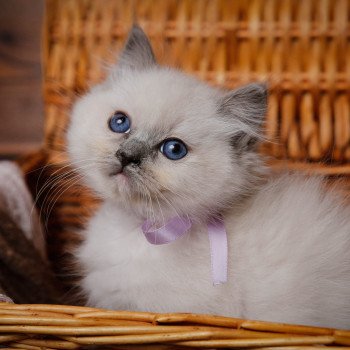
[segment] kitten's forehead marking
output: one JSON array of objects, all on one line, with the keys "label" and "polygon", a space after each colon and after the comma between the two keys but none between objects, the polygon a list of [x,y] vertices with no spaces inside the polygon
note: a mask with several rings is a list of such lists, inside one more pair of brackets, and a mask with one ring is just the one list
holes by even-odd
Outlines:
[{"label": "kitten's forehead marking", "polygon": [[147,122],[138,128],[132,133],[132,137],[147,144],[149,148],[153,149],[158,148],[158,145],[164,140],[172,136],[171,128],[167,127],[159,127],[158,125],[154,126],[150,126]]}]

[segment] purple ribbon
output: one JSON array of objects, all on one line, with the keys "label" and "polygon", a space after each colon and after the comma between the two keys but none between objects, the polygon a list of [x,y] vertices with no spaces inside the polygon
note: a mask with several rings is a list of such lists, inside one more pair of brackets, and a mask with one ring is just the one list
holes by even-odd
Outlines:
[{"label": "purple ribbon", "polygon": [[[222,218],[213,218],[208,223],[208,233],[210,245],[211,259],[211,264],[213,283],[215,286],[227,282],[228,249],[227,240],[227,235]],[[168,221],[165,225],[159,228],[155,228],[155,224],[146,219],[142,226],[142,230],[148,242],[154,245],[168,244],[183,236],[191,228],[192,224],[191,220],[189,218],[179,217],[174,217]]]},{"label": "purple ribbon", "polygon": [[228,252],[227,235],[224,224],[222,218],[214,218],[208,222],[208,234],[210,243],[211,259],[211,263],[213,280],[213,284],[216,285],[222,284],[227,282],[228,262]]},{"label": "purple ribbon", "polygon": [[192,224],[189,218],[176,217],[171,219],[163,226],[159,228],[154,228],[155,224],[154,224],[148,220],[145,220],[142,226],[142,230],[148,242],[154,245],[160,245],[167,244],[174,241],[185,234],[190,228]]}]

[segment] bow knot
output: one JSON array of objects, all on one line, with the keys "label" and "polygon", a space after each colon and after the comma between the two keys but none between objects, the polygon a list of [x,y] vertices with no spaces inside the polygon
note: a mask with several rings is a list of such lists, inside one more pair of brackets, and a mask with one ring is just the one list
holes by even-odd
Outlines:
[{"label": "bow knot", "polygon": [[[212,276],[214,285],[222,284],[227,282],[228,249],[227,240],[227,234],[225,228],[224,223],[222,218],[212,218],[207,225],[209,240],[210,244]],[[170,243],[181,237],[188,232],[192,225],[192,221],[187,217],[180,217],[178,216],[171,219],[163,226],[159,228],[155,228],[155,224],[148,220],[145,220],[142,226],[142,230],[148,242],[154,245],[161,245]]]}]

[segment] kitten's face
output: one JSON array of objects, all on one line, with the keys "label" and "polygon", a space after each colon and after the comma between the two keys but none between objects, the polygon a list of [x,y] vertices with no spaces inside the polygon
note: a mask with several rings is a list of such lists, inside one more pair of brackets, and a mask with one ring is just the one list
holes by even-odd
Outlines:
[{"label": "kitten's face", "polygon": [[[114,76],[105,83],[82,98],[75,106],[68,134],[68,150],[75,167],[84,177],[89,185],[105,198],[115,199],[134,209],[144,217],[159,221],[159,216],[189,215],[195,218],[202,218],[221,210],[246,192],[259,171],[254,163],[259,160],[251,145],[254,135],[252,115],[244,122],[244,113],[252,107],[247,105],[246,90],[240,90],[230,95],[208,86],[177,71],[158,67],[155,62],[147,39],[139,28],[133,28]],[[253,96],[252,104],[256,105],[257,93],[264,94],[261,86],[255,86],[247,89]],[[233,100],[237,101],[237,113],[242,113],[242,119],[231,112]]]}]

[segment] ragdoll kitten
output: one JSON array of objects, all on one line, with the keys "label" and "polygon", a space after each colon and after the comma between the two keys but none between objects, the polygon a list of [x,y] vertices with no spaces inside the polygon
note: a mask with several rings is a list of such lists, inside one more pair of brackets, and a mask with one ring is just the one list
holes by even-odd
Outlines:
[{"label": "ragdoll kitten", "polygon": [[[255,83],[229,92],[214,88],[176,70],[157,65],[149,41],[140,28],[133,27],[118,63],[107,80],[82,98],[75,106],[68,134],[68,150],[73,163],[89,185],[103,198],[104,202],[83,233],[85,240],[75,255],[83,270],[82,288],[91,306],[160,312],[186,312],[218,314],[244,318],[344,328],[350,328],[350,209],[339,202],[332,193],[325,193],[320,179],[294,175],[274,176],[268,175],[256,150],[266,109],[266,87]],[[212,264],[226,252],[224,247],[212,254],[208,234],[208,223],[215,217],[221,219],[226,230],[228,243],[228,267],[226,284],[213,285]],[[189,222],[191,227],[183,236],[168,244],[156,245],[148,242],[141,228],[147,218],[156,230],[175,218]]]}]

